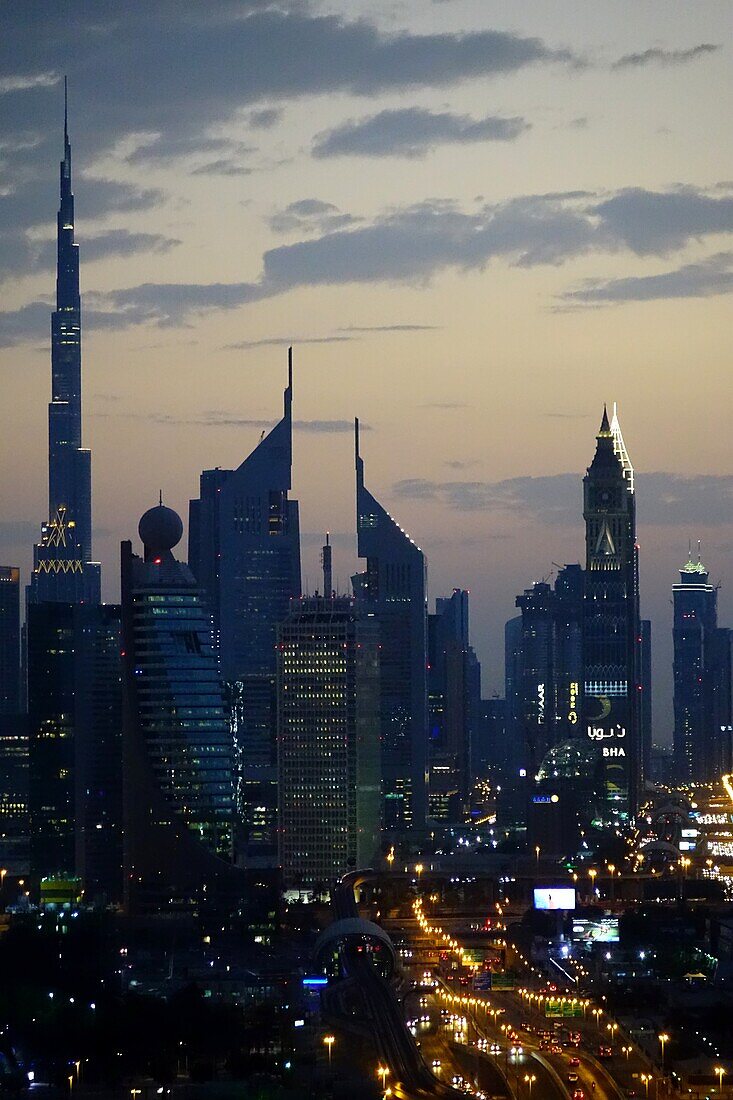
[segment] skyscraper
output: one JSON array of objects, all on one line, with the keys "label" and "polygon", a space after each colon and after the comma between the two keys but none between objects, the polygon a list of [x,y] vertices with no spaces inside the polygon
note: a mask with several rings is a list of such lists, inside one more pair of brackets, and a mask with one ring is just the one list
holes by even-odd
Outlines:
[{"label": "skyscraper", "polygon": [[56,308],[51,317],[51,346],[52,392],[49,412],[49,519],[42,525],[40,542],[34,547],[34,565],[28,595],[29,602],[99,603],[100,597],[100,566],[92,561],[91,452],[82,446],[81,359],[81,307],[79,285],[79,251],[74,239],[74,199],[72,189],[72,165],[67,112],[65,106],[64,131],[64,157],[60,164],[60,206],[57,217],[57,253]]},{"label": "skyscraper", "polygon": [[521,611],[521,657],[518,662],[519,712],[522,717],[522,732],[526,748],[526,757],[531,775],[535,775],[546,753],[565,740],[579,736],[583,666],[582,627],[583,593],[583,571],[578,564],[570,564],[560,568],[553,587],[547,582],[536,582],[515,600]]},{"label": "skyscraper", "polygon": [[28,605],[27,639],[29,762],[29,804],[31,872],[38,878],[59,873],[73,874],[75,869],[75,846],[76,812],[74,767],[76,715],[75,682],[75,629],[73,604],[47,601]]},{"label": "skyscraper", "polygon": [[480,666],[469,641],[469,592],[455,588],[450,597],[436,598],[436,613],[428,615],[428,681],[429,743],[428,747],[429,787],[428,795],[430,818],[462,822],[469,808],[472,783],[475,772],[473,764],[473,741],[478,732],[481,699]]},{"label": "skyscraper", "polygon": [[0,720],[3,716],[19,714],[21,708],[20,671],[20,570],[15,567],[0,566]]},{"label": "skyscraper", "polygon": [[356,425],[356,487],[358,556],[366,559],[366,570],[354,576],[354,591],[363,613],[376,617],[380,632],[380,704],[383,822],[386,830],[399,832],[424,827],[427,807],[427,684],[426,675],[427,653],[426,563],[422,551],[365,487],[357,420]]},{"label": "skyscraper", "polygon": [[640,653],[641,639],[634,475],[615,411],[610,425],[605,407],[594,457],[584,479],[584,517],[586,525],[586,557],[583,640],[584,648],[583,734],[596,744],[605,769],[605,813],[608,819],[627,819],[638,807],[643,781],[643,767],[640,710]]},{"label": "skyscraper", "polygon": [[20,571],[15,567],[0,566],[0,866],[13,874],[23,874],[28,872],[28,753],[27,726],[22,709],[20,665]]},{"label": "skyscraper", "polygon": [[291,348],[283,417],[235,471],[215,469],[202,472],[199,498],[190,502],[189,566],[206,593],[219,636],[223,677],[227,684],[231,712],[238,779],[237,806],[240,819],[239,856],[249,865],[273,865],[277,858],[276,815],[277,798],[275,676],[276,627],[288,616],[291,600],[300,596],[301,584],[298,501],[290,500],[292,453],[292,361]]},{"label": "skyscraper", "polygon": [[327,886],[350,869],[371,865],[378,847],[380,803],[379,738],[379,661],[378,628],[374,618],[359,614],[354,600],[342,597],[317,597],[300,599],[278,631],[278,713],[279,855],[286,886]]},{"label": "skyscraper", "polygon": [[159,913],[196,910],[204,902],[238,891],[238,878],[230,861],[233,812],[231,733],[223,699],[218,653],[206,599],[187,566],[175,560],[172,550],[182,536],[182,523],[177,513],[161,505],[149,510],[140,520],[139,533],[145,549],[143,559],[133,554],[130,542],[122,542],[123,744],[124,883],[126,908],[131,912]]},{"label": "skyscraper", "polygon": [[729,631],[717,626],[717,588],[709,582],[709,573],[699,558],[693,562],[691,553],[680,572],[680,582],[673,585],[674,697],[674,753],[677,776],[682,781],[705,782],[719,778],[728,763],[724,727],[730,724],[730,648]]}]

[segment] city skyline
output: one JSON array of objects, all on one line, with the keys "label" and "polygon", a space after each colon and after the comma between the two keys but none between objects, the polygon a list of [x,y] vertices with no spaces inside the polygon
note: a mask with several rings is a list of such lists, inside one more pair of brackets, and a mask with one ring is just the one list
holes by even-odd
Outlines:
[{"label": "city skyline", "polygon": [[[517,593],[559,563],[582,560],[581,480],[603,400],[617,400],[638,474],[642,614],[655,622],[656,738],[671,734],[671,589],[689,537],[701,538],[714,582],[721,578],[720,621],[731,622],[730,446],[727,432],[723,296],[644,301],[602,309],[557,308],[559,298],[586,278],[641,279],[675,269],[710,276],[731,227],[731,203],[724,186],[724,126],[716,127],[716,77],[725,79],[725,23],[720,5],[708,4],[692,19],[673,9],[660,45],[658,28],[638,13],[623,30],[610,15],[601,45],[583,24],[550,26],[541,5],[531,5],[515,35],[538,35],[542,49],[567,56],[542,56],[490,78],[480,64],[399,90],[372,71],[372,88],[354,89],[342,78],[333,104],[317,94],[310,129],[331,134],[303,153],[304,112],[286,89],[240,90],[218,108],[226,135],[204,139],[233,143],[235,131],[263,142],[259,158],[290,148],[291,164],[252,167],[240,147],[239,175],[212,168],[200,173],[202,148],[175,146],[172,122],[159,111],[158,130],[172,139],[167,153],[108,152],[120,136],[145,129],[141,98],[124,85],[127,115],[85,92],[86,71],[69,66],[85,313],[86,439],[95,451],[95,545],[105,571],[105,599],[117,598],[116,544],[159,490],[182,514],[201,468],[236,465],[252,449],[278,397],[286,342],[298,344],[294,490],[303,512],[304,580],[315,577],[323,529],[334,532],[335,572],[343,590],[356,562],[349,433],[354,412],[369,431],[370,485],[428,555],[430,598],[458,586],[471,588],[475,646],[484,666],[485,694],[501,688],[503,629]],[[14,415],[5,443],[22,457],[27,476],[4,492],[3,560],[27,568],[46,489],[41,423],[47,394],[48,302],[40,326],[19,328],[40,311],[28,307],[51,290],[50,268],[19,251],[13,257],[0,333],[24,339],[0,353]],[[35,26],[49,68],[41,71],[19,50],[0,87],[16,147],[5,168],[12,196],[37,156],[39,180],[52,182],[59,138],[63,38],[51,48],[48,23]],[[507,232],[516,232],[517,197],[531,194],[536,200],[527,217],[557,245],[555,215],[577,233],[594,203],[593,226],[609,238],[603,247],[581,242],[554,255],[556,266],[538,265],[527,252],[541,241],[527,238],[479,271],[495,252],[466,259],[464,233],[478,234],[501,213]],[[259,301],[202,313],[200,299],[185,315],[146,306],[147,330],[118,315],[140,307],[112,301],[113,289],[148,283],[230,287],[243,276],[259,287]],[[386,245],[398,233],[432,251],[428,267],[370,273],[346,267],[331,287],[307,272],[316,242],[344,240],[356,261],[367,263],[370,227]],[[460,23],[470,37],[505,28],[495,6],[454,3],[402,13],[409,41],[431,33],[430,48],[439,51]],[[346,120],[397,111],[396,102],[414,105],[411,134],[430,116],[424,156],[374,155],[375,126],[346,128]],[[609,87],[606,112],[625,114],[632,87],[656,91],[623,143],[611,123],[608,154],[598,153],[600,90]],[[532,125],[500,140],[446,137],[458,116],[483,118],[496,102],[496,115]],[[25,216],[39,257],[51,232],[51,200],[25,190]],[[315,34],[345,34],[360,6],[346,4],[330,21],[296,4],[293,13]],[[257,274],[262,252],[294,272],[288,291],[267,297]],[[671,136],[652,129],[652,108],[671,96],[684,108]],[[378,32],[364,71],[398,34],[385,5],[372,16]],[[702,148],[690,104],[702,109],[717,140]],[[147,24],[138,10],[131,29],[144,39],[165,13],[161,5]],[[558,145],[539,188],[539,148],[551,139]],[[589,102],[589,113],[570,116],[572,81]],[[641,225],[649,232],[642,254],[622,242]],[[359,161],[343,152],[344,142],[373,141]],[[139,189],[160,185],[168,195],[145,206]],[[548,198],[549,192],[583,189],[596,197]],[[489,218],[473,200],[482,191],[495,208]],[[283,111],[278,119],[241,118],[245,103],[250,114]],[[41,134],[37,144],[23,145],[21,126]],[[443,200],[406,213],[407,205],[429,197]],[[540,89],[553,111],[538,111]],[[265,18],[252,9],[250,32]],[[681,384],[694,370],[699,386]],[[117,477],[124,452],[127,478]]]}]

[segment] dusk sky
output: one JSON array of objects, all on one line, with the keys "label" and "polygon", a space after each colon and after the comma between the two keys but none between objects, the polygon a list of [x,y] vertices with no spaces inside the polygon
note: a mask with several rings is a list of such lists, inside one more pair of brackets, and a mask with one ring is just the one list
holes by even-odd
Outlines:
[{"label": "dusk sky", "polygon": [[471,590],[473,641],[484,666],[484,696],[503,691],[503,627],[518,592],[562,563],[583,560],[582,477],[593,453],[604,401],[615,402],[636,473],[643,615],[654,622],[655,740],[671,737],[671,587],[693,539],[720,590],[720,625],[733,626],[733,477],[731,335],[733,278],[732,31],[730,0],[530,0],[513,4],[484,0],[184,0],[6,3],[0,7],[0,350],[3,398],[0,563],[21,565],[26,580],[47,503],[47,406],[50,384],[49,332],[63,119],[63,74],[67,72],[83,303],[85,444],[92,448],[96,556],[102,561],[104,598],[119,598],[119,541],[136,535],[138,516],[162,494],[185,518],[202,468],[237,466],[281,412],[288,342],[295,344],[295,497],[300,500],[305,582],[315,589],[322,532],[330,528],[341,589],[355,567],[352,417],[360,416],[367,485],[427,553],[431,602],[457,585]]}]

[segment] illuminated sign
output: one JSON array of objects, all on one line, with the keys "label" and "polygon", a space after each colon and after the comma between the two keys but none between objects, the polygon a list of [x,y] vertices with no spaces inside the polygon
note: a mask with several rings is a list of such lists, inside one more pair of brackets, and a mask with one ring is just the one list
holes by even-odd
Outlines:
[{"label": "illuminated sign", "polygon": [[576,906],[576,896],[574,888],[562,887],[543,887],[534,889],[534,908],[540,910],[574,910]]},{"label": "illuminated sign", "polygon": [[542,804],[559,803],[559,797],[556,793],[551,795],[534,795],[532,801],[535,804]]},{"label": "illuminated sign", "polygon": [[573,725],[577,724],[578,719],[577,706],[579,691],[579,684],[576,682],[571,682],[569,686],[569,706],[568,719],[569,723]]},{"label": "illuminated sign", "polygon": [[622,739],[626,737],[626,728],[617,723],[615,727],[606,728],[589,724],[587,727],[587,735],[590,740],[600,741],[610,739]]},{"label": "illuminated sign", "polygon": [[538,696],[538,723],[540,724],[544,723],[545,715],[545,687],[544,683],[540,683],[537,688]]}]

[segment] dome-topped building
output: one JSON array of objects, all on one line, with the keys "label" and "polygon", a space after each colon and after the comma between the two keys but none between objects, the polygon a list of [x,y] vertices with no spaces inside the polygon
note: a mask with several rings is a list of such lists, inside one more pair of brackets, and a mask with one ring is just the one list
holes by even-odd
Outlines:
[{"label": "dome-topped building", "polygon": [[172,509],[163,505],[161,501],[158,505],[147,510],[140,519],[138,527],[138,532],[145,549],[145,561],[152,561],[158,558],[166,558],[171,556],[172,549],[180,542],[183,532],[183,523],[180,516]]}]

